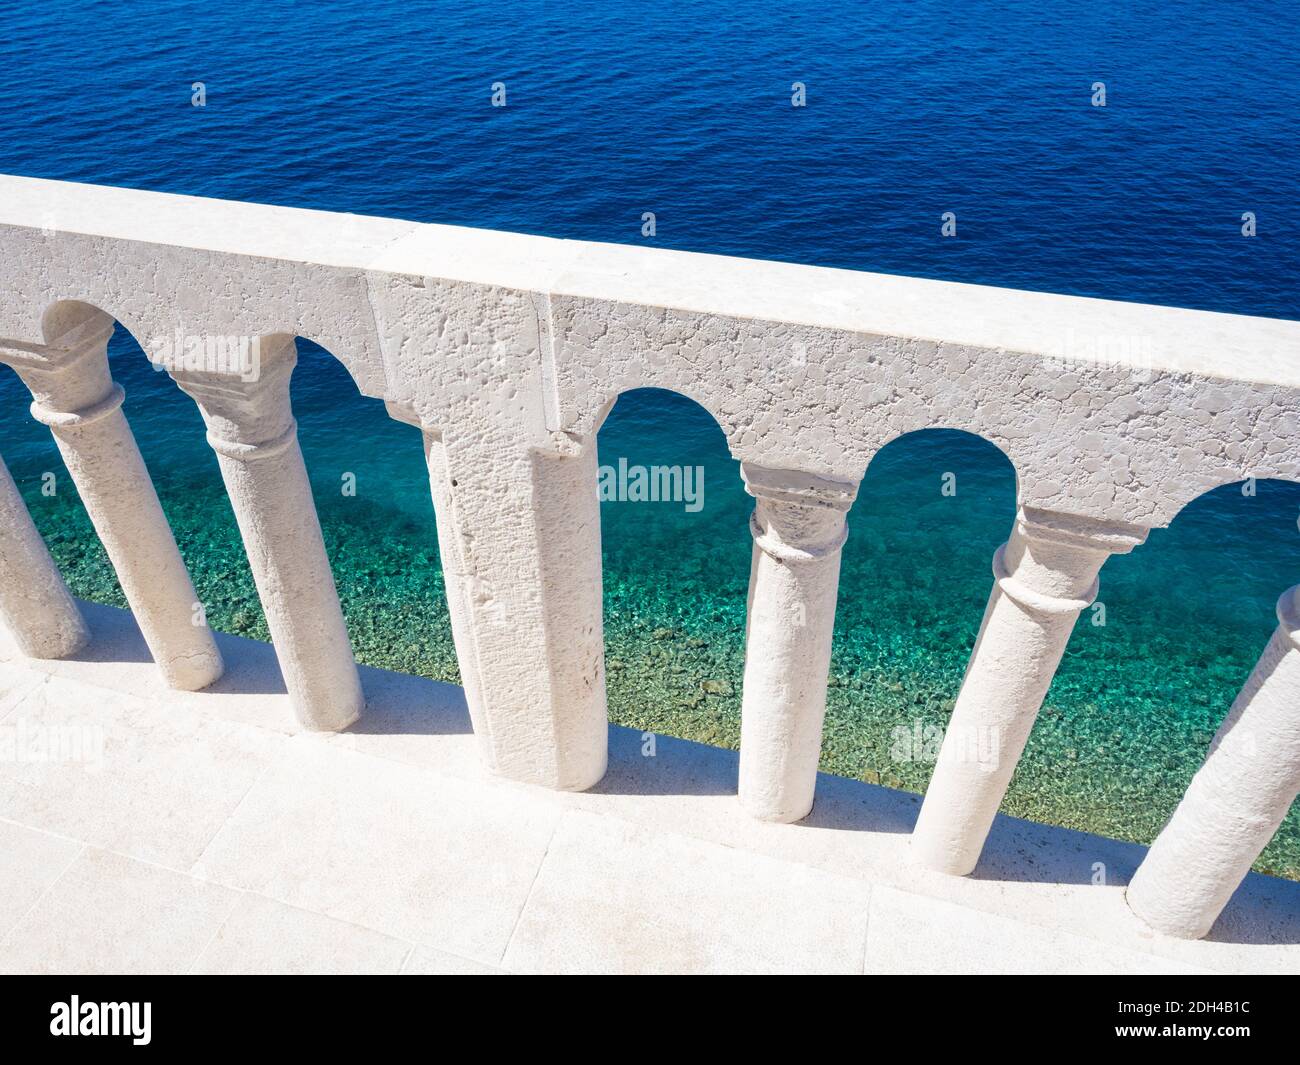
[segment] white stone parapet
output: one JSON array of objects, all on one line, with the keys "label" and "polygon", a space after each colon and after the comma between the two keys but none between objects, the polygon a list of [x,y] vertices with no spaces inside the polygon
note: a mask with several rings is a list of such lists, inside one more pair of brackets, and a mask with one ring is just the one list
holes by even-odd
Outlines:
[{"label": "white stone parapet", "polygon": [[[588,789],[607,769],[596,433],[620,394],[639,387],[667,388],[701,403],[717,421],[756,501],[742,718],[740,800],[757,819],[798,821],[812,806],[846,513],[870,460],[889,442],[916,429],[958,428],[994,443],[1016,467],[1019,517],[994,562],[994,588],[910,852],[922,866],[953,873],[971,872],[1078,614],[1092,601],[1105,558],[1134,547],[1206,490],[1249,477],[1300,480],[1300,323],[628,246],[614,246],[0,175],[0,356],[32,387],[35,414],[50,426],[159,666],[173,686],[202,688],[222,667],[208,630],[192,621],[193,590],[121,411],[104,352],[115,319],[199,402],[243,536],[288,689],[303,725],[328,731],[347,727],[364,703],[306,478],[287,392],[297,336],[334,352],[361,390],[422,431],[455,643],[478,745],[496,774],[561,790]],[[1294,758],[1263,751],[1249,772],[1279,779],[1262,790],[1200,784],[1239,771],[1217,748],[1130,894],[1152,923],[1194,936],[1208,926],[1294,794]],[[27,654],[73,654],[81,629],[11,482],[0,476],[0,567],[26,571],[0,598],[0,609]],[[1279,636],[1233,713],[1281,730],[1278,687],[1291,673]],[[258,369],[166,364],[169,350],[232,338],[258,340]],[[1194,902],[1170,902],[1170,882],[1203,874]],[[1195,843],[1207,835],[1235,840],[1222,851]]]}]

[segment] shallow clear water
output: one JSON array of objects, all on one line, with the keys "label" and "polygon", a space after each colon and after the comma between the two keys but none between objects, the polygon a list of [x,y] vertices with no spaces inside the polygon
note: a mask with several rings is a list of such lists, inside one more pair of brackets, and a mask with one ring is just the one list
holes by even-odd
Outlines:
[{"label": "shallow clear water", "polygon": [[[432,4],[346,1],[325,5],[209,3],[105,6],[56,2],[5,15],[0,43],[0,171],[609,241],[639,243],[642,211],[656,212],[658,245],[1295,319],[1300,259],[1290,228],[1297,191],[1294,122],[1300,87],[1286,4],[1235,4],[1232,17],[1150,3],[1082,7],[1024,2],[762,5]],[[1273,600],[1300,575],[1300,487],[1264,481],[1253,498],[1230,485],[1202,497],[1134,554],[1112,560],[1102,573],[1105,626],[1081,620],[1004,807],[1017,814],[1146,841],[1167,817],[1273,626]],[[991,585],[990,560],[1014,516],[1014,472],[996,447],[962,434],[935,430],[899,440],[876,456],[849,519],[824,754],[827,770],[923,791],[932,765],[897,758],[894,729],[945,722]],[[704,505],[611,503],[603,506],[610,710],[615,721],[733,746],[736,742],[749,545],[746,497],[717,425],[688,399],[646,390],[622,398],[599,436],[601,462],[704,466]],[[352,639],[363,662],[456,679],[418,434],[361,397],[331,355],[305,342],[293,399]],[[264,622],[195,407],[120,334],[111,348],[133,426],[215,626],[265,638]],[[0,370],[1,449],[75,592],[117,603],[121,597],[46,432],[25,416],[22,387]],[[1259,867],[1300,877],[1300,817],[1292,812]],[[940,213],[957,213],[958,238],[939,237]],[[508,107],[490,107],[490,84],[506,82]],[[806,83],[808,107],[790,107],[791,82]],[[191,82],[206,82],[207,107],[190,107]],[[1240,215],[1255,211],[1260,235],[1242,238]],[[1090,106],[1093,81],[1107,83],[1107,108]],[[59,476],[53,498],[39,492],[45,471]],[[942,474],[956,474],[956,496],[940,493]],[[356,474],[356,497],[341,494],[343,474]]]}]

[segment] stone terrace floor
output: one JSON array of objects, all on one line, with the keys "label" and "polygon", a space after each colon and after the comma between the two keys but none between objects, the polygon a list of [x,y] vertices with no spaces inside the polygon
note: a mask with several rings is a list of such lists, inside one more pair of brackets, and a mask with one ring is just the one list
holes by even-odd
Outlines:
[{"label": "stone terrace floor", "polygon": [[[0,766],[0,970],[11,972],[324,972],[431,973],[564,972],[947,972],[1144,973],[1300,971],[1300,884],[1252,875],[1207,941],[1183,942],[1152,934],[1131,917],[1121,895],[1144,847],[1000,817],[976,875],[961,879],[920,871],[907,862],[907,841],[920,801],[913,795],[823,775],[814,814],[801,825],[766,825],[747,819],[735,799],[737,754],[659,736],[655,757],[643,757],[641,734],[613,727],[609,776],[591,793],[557,794],[492,778],[479,766],[460,689],[422,679],[363,668],[369,713],[347,733],[325,737],[297,731],[269,645],[220,636],[228,672],[214,690],[194,694],[163,691],[132,619],[121,610],[85,605],[96,639],[82,660],[36,663],[0,651],[0,731],[10,743]],[[97,759],[40,762],[20,756],[33,737],[85,737]],[[1108,884],[1092,883],[1100,861]]]}]

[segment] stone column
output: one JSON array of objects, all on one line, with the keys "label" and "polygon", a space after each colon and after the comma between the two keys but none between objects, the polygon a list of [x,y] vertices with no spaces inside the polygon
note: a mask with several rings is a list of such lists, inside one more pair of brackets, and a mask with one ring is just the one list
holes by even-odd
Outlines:
[{"label": "stone column", "polygon": [[1208,755],[1173,815],[1152,846],[1127,890],[1128,905],[1144,922],[1162,933],[1185,938],[1198,938],[1207,934],[1258,856],[1271,839],[1300,789],[1300,589],[1300,585],[1284,593],[1277,604],[1278,626],[1213,741]]},{"label": "stone column", "polygon": [[84,308],[58,316],[55,341],[35,352],[6,352],[5,357],[33,393],[32,415],[51,429],[65,463],[110,560],[151,653],[169,687],[196,691],[214,682],[222,673],[221,657],[206,623],[191,581],[121,408],[125,393],[110,377],[106,348],[114,326],[110,316]]},{"label": "stone column", "polygon": [[4,462],[0,458],[0,615],[21,651],[32,658],[55,659],[71,656],[84,647],[89,639],[88,629],[23,501],[22,497]]},{"label": "stone column", "polygon": [[856,495],[857,484],[829,480],[794,471],[774,471],[742,463],[746,490],[757,500],[749,525],[754,539],[749,592],[742,705],[739,793],[741,803],[754,818],[791,823],[805,817],[812,809],[821,742],[838,586],[841,548],[847,536],[846,513]]},{"label": "stone column", "polygon": [[285,683],[298,720],[308,729],[339,731],[359,718],[364,699],[300,447],[290,402],[289,381],[296,362],[296,343],[291,335],[247,338],[248,354],[240,373],[172,369],[170,374],[200,407],[239,528]]},{"label": "stone column", "polygon": [[[607,765],[608,730],[604,664],[600,523],[595,439],[561,454],[536,450],[505,425],[469,424],[464,434],[424,428],[440,554],[460,672],[481,756],[491,771],[504,777],[559,790],[584,790],[601,780]],[[388,404],[392,416],[419,425],[415,413]]]},{"label": "stone column", "polygon": [[467,570],[459,548],[452,512],[452,487],[442,435],[438,430],[423,429],[417,415],[411,408],[392,402],[385,402],[390,417],[421,429],[434,513],[439,556],[455,651],[472,727],[480,742],[485,759],[491,764],[492,752],[488,718],[484,711],[479,678],[477,647],[475,643],[469,603],[466,598]]},{"label": "stone column", "polygon": [[1144,541],[1147,529],[1023,507],[1008,542],[996,552],[993,563],[995,583],[911,841],[913,858],[931,869],[964,876],[973,870],[1080,612],[1096,600],[1099,570],[1110,554],[1127,552]]}]

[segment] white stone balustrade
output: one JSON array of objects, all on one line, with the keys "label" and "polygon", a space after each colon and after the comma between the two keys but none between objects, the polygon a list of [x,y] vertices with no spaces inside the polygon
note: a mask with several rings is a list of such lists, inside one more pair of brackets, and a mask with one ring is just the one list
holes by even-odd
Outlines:
[{"label": "white stone balustrade", "polygon": [[1112,553],[1128,551],[1145,540],[1146,531],[1140,527],[1027,509],[1020,512],[1010,539],[997,552],[992,563],[995,581],[974,650],[950,720],[913,837],[913,856],[930,868],[959,875],[969,874],[975,867],[989,831],[1080,612],[1097,598],[1099,569]]},{"label": "white stone balustrade", "polygon": [[171,370],[171,375],[200,408],[236,518],[290,698],[300,723],[317,730],[337,732],[360,717],[364,699],[298,440],[289,395],[289,382],[297,357],[293,336],[249,337],[249,349],[258,352],[246,375],[215,371]]},{"label": "white stone balustrade", "polygon": [[[912,849],[924,864],[957,873],[971,870],[1072,628],[1109,554],[1129,550],[1206,490],[1248,477],[1300,479],[1300,323],[633,247],[606,245],[0,176],[0,348],[15,365],[60,350],[51,309],[91,307],[102,336],[115,318],[151,351],[157,336],[244,336],[311,339],[338,355],[361,391],[422,430],[459,664],[483,758],[501,775],[559,789],[583,789],[601,779],[606,757],[599,509],[595,492],[596,432],[621,393],[644,386],[669,389],[696,400],[715,417],[757,500],[742,728],[741,799],[757,817],[787,821],[805,816],[813,797],[845,511],[874,455],[897,436],[934,427],[964,430],[996,444],[1016,467],[1019,520],[995,563],[995,586]],[[309,725],[340,728],[361,704],[281,382],[232,390],[176,375],[204,408],[291,691]],[[86,434],[87,419],[118,402],[104,372],[87,390],[40,407],[81,421],[54,426],[78,484],[96,462],[83,493],[126,587],[142,553],[154,565],[175,550],[155,519],[127,552],[114,502],[97,484],[149,489],[128,434],[109,441]],[[1198,803],[1258,825],[1213,863],[1216,887],[1197,906],[1193,934],[1248,863],[1287,789],[1259,798],[1225,787]],[[1190,858],[1161,840],[1130,895],[1140,913],[1145,879],[1153,899]],[[1220,833],[1225,822],[1180,811],[1166,836]],[[31,545],[20,516],[0,532],[5,559]],[[973,728],[986,767],[954,757]],[[153,646],[159,630],[138,594],[131,600]],[[1248,703],[1272,705],[1270,679]],[[185,592],[174,573],[158,586]]]},{"label": "white stone balustrade", "polygon": [[42,313],[43,329],[52,338],[46,343],[23,346],[0,343],[0,360],[12,365],[32,393],[31,415],[51,429],[61,454],[167,685],[181,690],[198,690],[218,680],[224,667],[189,576],[121,408],[125,393],[110,377],[106,348],[114,325],[107,315],[79,303],[61,302]]},{"label": "white stone balustrade", "polygon": [[1183,938],[1200,938],[1207,933],[1280,824],[1300,790],[1300,594],[1299,585],[1282,594],[1277,606],[1279,625],[1215,737],[1206,760],[1129,885],[1127,899],[1134,912],[1156,930]]}]

